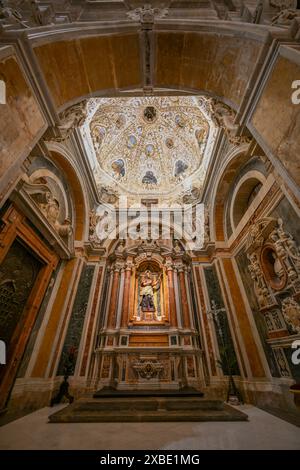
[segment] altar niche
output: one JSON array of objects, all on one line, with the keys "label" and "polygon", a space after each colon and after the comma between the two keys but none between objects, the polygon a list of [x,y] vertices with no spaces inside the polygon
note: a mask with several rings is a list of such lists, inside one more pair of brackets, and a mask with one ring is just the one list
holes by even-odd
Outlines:
[{"label": "altar niche", "polygon": [[151,324],[151,325],[164,323],[166,319],[163,300],[166,294],[165,289],[165,277],[162,266],[161,268],[158,263],[152,261],[148,263],[148,261],[141,264],[136,271],[135,284],[135,307],[134,324],[142,325]]}]

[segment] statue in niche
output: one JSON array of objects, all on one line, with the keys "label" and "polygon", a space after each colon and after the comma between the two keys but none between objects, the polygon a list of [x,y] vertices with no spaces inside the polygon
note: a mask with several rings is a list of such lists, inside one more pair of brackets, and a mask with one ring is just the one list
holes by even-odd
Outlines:
[{"label": "statue in niche", "polygon": [[141,298],[140,305],[143,312],[155,312],[154,293],[159,290],[160,286],[160,276],[156,274],[152,274],[150,270],[146,270],[143,275],[142,273],[140,287],[141,285],[140,294]]},{"label": "statue in niche", "polygon": [[277,277],[281,280],[284,275],[284,269],[280,259],[275,252],[276,251],[272,251],[271,254],[273,258],[274,263],[273,266],[274,271]]}]

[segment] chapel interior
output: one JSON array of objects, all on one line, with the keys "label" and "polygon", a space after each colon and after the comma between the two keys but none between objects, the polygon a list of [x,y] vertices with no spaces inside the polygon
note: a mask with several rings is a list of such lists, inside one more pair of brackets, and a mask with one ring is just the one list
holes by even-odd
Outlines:
[{"label": "chapel interior", "polygon": [[79,412],[78,403],[99,403],[111,393],[137,403],[137,396],[167,396],[176,403],[196,394],[204,402],[232,404],[232,419],[242,419],[237,404],[249,404],[300,425],[300,357],[296,350],[300,340],[300,0],[152,0],[149,4],[136,0],[55,0],[43,1],[1,0],[0,6],[0,420],[6,423],[43,408],[69,401]]}]

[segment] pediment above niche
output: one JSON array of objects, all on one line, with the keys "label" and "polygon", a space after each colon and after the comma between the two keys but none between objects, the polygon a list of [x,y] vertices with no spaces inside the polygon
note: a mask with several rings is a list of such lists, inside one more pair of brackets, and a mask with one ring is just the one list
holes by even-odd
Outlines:
[{"label": "pediment above niche", "polygon": [[[65,259],[70,257],[73,250],[73,222],[71,202],[63,182],[59,178],[57,174],[44,167],[37,170],[29,167],[28,174],[24,176],[12,194],[11,198],[22,210],[24,214],[39,231],[60,256]],[[39,163],[44,160],[41,159]]]},{"label": "pediment above niche", "polygon": [[67,241],[72,232],[72,228],[70,219],[64,218],[58,198],[50,187],[45,177],[34,178],[34,176],[25,181],[23,186],[25,190],[31,197],[38,206],[40,210],[47,220],[57,232],[59,236]]}]

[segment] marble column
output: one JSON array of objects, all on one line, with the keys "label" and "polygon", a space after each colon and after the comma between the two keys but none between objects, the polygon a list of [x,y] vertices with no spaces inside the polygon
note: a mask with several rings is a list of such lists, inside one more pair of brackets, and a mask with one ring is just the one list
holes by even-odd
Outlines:
[{"label": "marble column", "polygon": [[174,288],[175,302],[176,306],[177,318],[177,324],[179,328],[182,328],[181,310],[180,305],[180,298],[178,285],[178,281],[177,268],[174,268],[173,270]]},{"label": "marble column", "polygon": [[190,328],[190,320],[189,307],[186,288],[185,279],[184,267],[180,266],[178,269],[178,274],[180,287],[181,299],[182,306],[183,322],[183,327],[186,328]]},{"label": "marble column", "polygon": [[176,327],[177,325],[176,305],[174,289],[173,264],[169,263],[168,262],[167,268],[168,284],[169,298],[170,318],[170,325]]},{"label": "marble column", "polygon": [[119,285],[118,297],[117,316],[116,323],[116,327],[117,329],[120,328],[121,322],[122,313],[123,305],[124,286],[125,284],[125,270],[123,266],[121,269],[121,273]]},{"label": "marble column", "polygon": [[188,275],[190,269],[189,267],[185,267],[184,271],[185,277],[185,283],[187,295],[188,304],[189,308],[189,312],[190,324],[192,328],[195,328],[193,315],[192,314],[193,310],[192,306],[192,302],[190,288],[190,284],[189,280]]},{"label": "marble column", "polygon": [[109,302],[111,298],[112,287],[113,283],[114,271],[112,267],[108,267],[107,270],[109,278],[108,285],[107,293],[103,294],[106,295],[105,302],[104,314],[103,318],[103,324],[100,323],[100,327],[107,327],[109,320],[109,312],[110,304]]},{"label": "marble column", "polygon": [[121,324],[122,328],[127,327],[129,320],[129,305],[130,285],[132,270],[132,265],[128,263],[126,264],[125,273],[124,289],[123,300],[122,317]]},{"label": "marble column", "polygon": [[116,313],[117,305],[118,293],[119,285],[120,269],[119,267],[115,267],[114,269],[112,285],[110,300],[109,310],[108,315],[108,328],[114,328],[116,324]]}]

